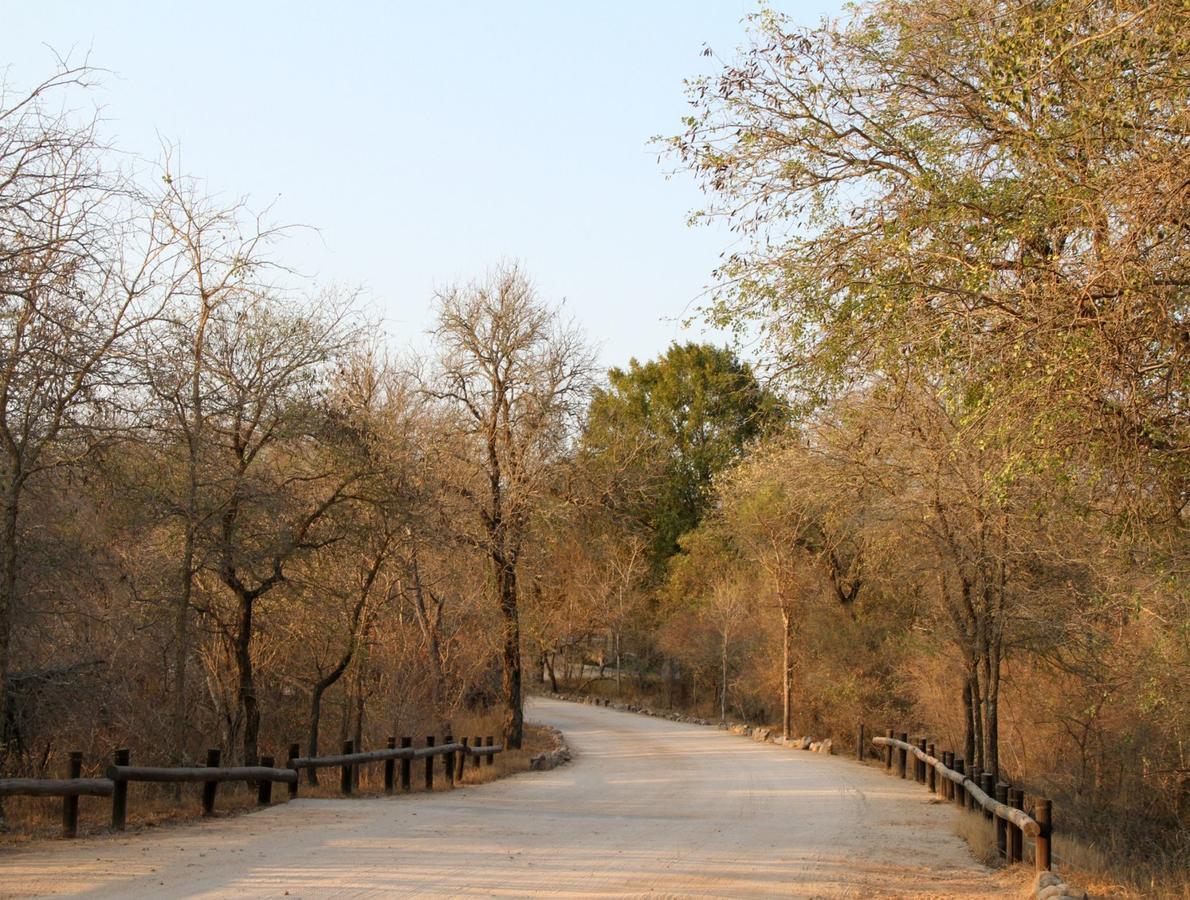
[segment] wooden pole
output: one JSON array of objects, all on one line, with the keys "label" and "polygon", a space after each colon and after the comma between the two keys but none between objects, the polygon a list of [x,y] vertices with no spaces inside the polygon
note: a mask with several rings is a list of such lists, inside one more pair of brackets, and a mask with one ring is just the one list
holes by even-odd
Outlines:
[{"label": "wooden pole", "polygon": [[[898,747],[899,755],[898,759],[899,765],[899,772],[901,779],[907,779],[907,761],[908,751],[903,747]],[[898,739],[902,742],[908,742],[908,733],[901,733]]]},{"label": "wooden pole", "polygon": [[[292,762],[300,756],[300,744],[294,743],[289,746],[287,766],[292,768]],[[288,793],[289,799],[294,799],[298,797],[300,777],[288,785]]]},{"label": "wooden pole", "polygon": [[[353,786],[353,777],[352,766],[348,763],[341,765],[340,791],[345,795],[351,795]],[[348,740],[343,743],[342,754],[347,755],[354,753],[354,741]]]},{"label": "wooden pole", "polygon": [[[891,773],[893,758],[893,746],[890,744],[886,746],[886,772]],[[891,728],[887,730],[887,736],[890,740],[894,738],[894,732]]]},{"label": "wooden pole", "polygon": [[[486,763],[489,767],[494,764],[494,752],[489,752],[486,756]],[[494,747],[494,736],[487,736],[485,739],[485,745],[489,747]]]},{"label": "wooden pole", "polygon": [[[271,802],[272,781],[269,779],[261,779],[257,785],[258,790],[257,795],[257,804],[261,806],[268,806]],[[273,768],[275,762],[274,757],[270,755],[260,757],[259,764],[264,767]]]},{"label": "wooden pole", "polygon": [[[124,831],[126,826],[128,783],[123,780],[117,780],[113,786],[111,823],[113,830]],[[117,749],[114,754],[114,765],[119,766],[126,766],[130,764],[130,749]]]},{"label": "wooden pole", "polygon": [[[926,781],[926,765],[924,761],[915,757],[915,767],[916,779],[919,784],[924,784]],[[925,738],[920,738],[917,743],[918,748],[922,753],[926,753],[926,742]]]},{"label": "wooden pole", "polygon": [[[996,816],[995,820],[996,842],[998,853],[1001,858],[1007,860],[1007,821],[1000,816]],[[1001,781],[995,785],[995,799],[1000,803],[1007,805],[1009,786]]]},{"label": "wooden pole", "polygon": [[[942,778],[942,795],[944,799],[949,801],[953,799],[953,782],[948,778]],[[942,757],[944,768],[953,769],[953,751],[944,751]]]},{"label": "wooden pole", "polygon": [[[433,790],[434,766],[434,755],[427,755],[425,759],[425,786],[426,790]],[[431,748],[435,746],[435,738],[432,734],[426,737],[426,747]]]},{"label": "wooden pole", "polygon": [[[932,793],[937,794],[937,774],[934,765],[927,765],[927,780],[928,788]],[[936,758],[935,745],[931,743],[927,745],[927,752],[929,756]]]},{"label": "wooden pole", "polygon": [[[965,808],[966,802],[966,791],[965,786],[961,781],[954,784],[955,793],[954,798],[956,805],[960,808]],[[955,759],[952,769],[961,776],[965,775],[965,764],[963,759]]]},{"label": "wooden pole", "polygon": [[[208,818],[214,814],[214,807],[218,782],[214,781],[203,782],[202,801],[202,815]],[[213,748],[207,751],[206,766],[210,768],[219,768],[221,760],[221,749]]]},{"label": "wooden pole", "polygon": [[[400,776],[400,783],[402,792],[408,793],[411,789],[411,766],[412,760],[408,758],[401,759]],[[403,736],[401,739],[401,748],[412,748],[412,736]]]},{"label": "wooden pole", "polygon": [[[385,761],[384,766],[384,787],[385,793],[390,795],[394,792],[395,772],[395,760],[390,759]],[[396,736],[389,736],[386,743],[388,749],[396,749]]]},{"label": "wooden pole", "polygon": [[[1008,860],[1009,864],[1021,862],[1023,857],[1023,835],[1019,826],[1009,822],[1008,827]],[[1023,809],[1023,790],[1012,788],[1009,792],[1009,805],[1016,809]]]},{"label": "wooden pole", "polygon": [[[445,773],[446,783],[448,787],[453,787],[455,779],[455,752],[446,752],[443,757]],[[450,734],[444,735],[444,745],[448,745],[454,743],[454,737]]]},{"label": "wooden pole", "polygon": [[1035,858],[1036,870],[1040,872],[1049,871],[1051,867],[1052,808],[1052,802],[1046,798],[1039,798],[1035,806],[1033,817],[1039,826],[1039,831],[1036,837]]},{"label": "wooden pole", "polygon": [[865,724],[860,722],[856,750],[856,759],[862,762],[864,758],[865,736]]},{"label": "wooden pole", "polygon": [[457,769],[459,782],[462,782],[468,755],[467,750],[470,745],[468,737],[462,737],[462,749],[458,753],[458,764]]},{"label": "wooden pole", "polygon": [[[988,797],[994,797],[995,786],[994,783],[994,775],[990,772],[986,771],[981,774],[981,788]],[[994,817],[991,810],[985,810],[985,819],[990,820]]]},{"label": "wooden pole", "polygon": [[[77,836],[78,820],[78,795],[63,797],[62,833],[64,838],[72,838]],[[81,777],[82,763],[82,751],[71,751],[68,756],[67,773],[66,778],[71,779],[77,779]]]}]

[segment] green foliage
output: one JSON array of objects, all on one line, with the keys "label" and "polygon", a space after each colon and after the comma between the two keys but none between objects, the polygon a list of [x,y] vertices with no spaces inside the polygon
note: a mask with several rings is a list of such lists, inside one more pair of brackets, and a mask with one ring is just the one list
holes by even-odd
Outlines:
[{"label": "green foliage", "polygon": [[673,344],[661,358],[641,364],[633,359],[626,370],[615,368],[609,371],[607,386],[595,391],[582,444],[586,453],[624,461],[625,466],[652,473],[651,489],[632,502],[631,512],[651,533],[650,563],[655,577],[660,575],[667,559],[677,551],[679,537],[697,526],[711,501],[713,476],[740,459],[749,443],[782,425],[786,417],[779,399],[759,383],[750,366],[729,350],[705,344]]}]

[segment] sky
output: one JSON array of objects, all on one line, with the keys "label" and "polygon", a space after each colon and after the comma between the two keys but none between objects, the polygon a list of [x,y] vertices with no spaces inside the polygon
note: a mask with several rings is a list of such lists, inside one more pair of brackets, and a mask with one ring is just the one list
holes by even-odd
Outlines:
[{"label": "sky", "polygon": [[[727,339],[700,326],[683,329],[731,237],[722,227],[688,227],[687,214],[701,203],[697,185],[649,144],[652,136],[677,132],[686,110],[682,80],[715,70],[703,46],[728,59],[746,38],[742,18],[757,8],[755,0],[605,0],[601,2],[171,2],[0,2],[0,63],[10,90],[30,86],[51,73],[57,53],[108,70],[88,100],[101,106],[107,136],[122,150],[149,161],[160,157],[163,143],[175,146],[184,173],[202,180],[207,191],[269,211],[270,221],[314,226],[293,232],[275,251],[278,260],[323,283],[358,289],[397,347],[424,344],[434,290],[479,276],[501,261],[518,261],[528,270],[544,300],[558,304],[585,329],[606,366],[657,356],[672,340]],[[836,0],[770,4],[808,25],[840,11]]]}]

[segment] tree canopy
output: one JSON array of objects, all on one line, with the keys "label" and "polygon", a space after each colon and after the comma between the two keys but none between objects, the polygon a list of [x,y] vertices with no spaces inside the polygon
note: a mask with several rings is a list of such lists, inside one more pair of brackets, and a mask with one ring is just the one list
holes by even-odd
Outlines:
[{"label": "tree canopy", "polygon": [[647,527],[652,537],[650,558],[656,573],[677,550],[679,537],[697,526],[711,499],[713,476],[741,458],[748,444],[785,422],[785,412],[777,396],[758,381],[751,366],[727,349],[705,344],[672,344],[663,356],[642,364],[633,358],[627,369],[613,368],[608,373],[606,386],[595,389],[582,442],[586,453],[633,460],[632,465],[649,467],[655,475],[654,488],[636,501],[635,514]]}]

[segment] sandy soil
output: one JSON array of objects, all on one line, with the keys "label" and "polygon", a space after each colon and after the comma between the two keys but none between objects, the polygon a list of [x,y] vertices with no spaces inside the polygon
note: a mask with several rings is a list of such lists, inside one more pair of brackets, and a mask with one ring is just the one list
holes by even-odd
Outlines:
[{"label": "sandy soil", "polygon": [[549,773],[529,773],[444,794],[364,800],[301,799],[250,815],[152,831],[0,851],[0,896],[79,895],[98,897],[356,897],[470,895],[634,896],[975,897],[1017,894],[1020,889],[978,864],[948,826],[956,811],[930,801],[924,789],[846,759],[784,749],[707,728],[546,699],[533,699],[529,717],[563,729],[577,760]]}]

